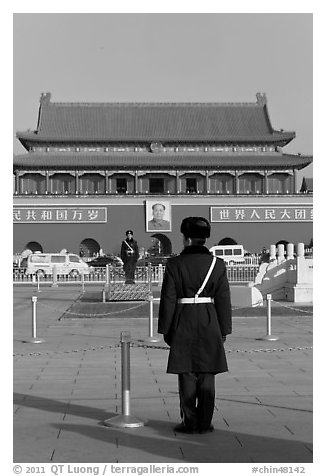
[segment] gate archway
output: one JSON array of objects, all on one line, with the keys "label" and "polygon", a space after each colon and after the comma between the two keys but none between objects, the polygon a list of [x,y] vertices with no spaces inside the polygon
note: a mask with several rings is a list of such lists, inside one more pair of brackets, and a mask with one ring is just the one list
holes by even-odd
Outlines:
[{"label": "gate archway", "polygon": [[40,243],[39,243],[35,241],[28,242],[25,246],[23,253],[26,251],[31,251],[32,253],[39,252],[43,253],[43,248]]},{"label": "gate archway", "polygon": [[283,244],[286,249],[286,246],[290,243],[286,240],[280,240],[275,244],[276,248],[279,244]]},{"label": "gate archway", "polygon": [[79,255],[82,257],[92,257],[98,254],[100,250],[100,246],[98,242],[95,240],[91,238],[85,238],[80,244],[79,251]]},{"label": "gate archway", "polygon": [[219,241],[218,245],[223,246],[233,245],[237,245],[238,244],[234,239],[229,237],[227,237],[223,238],[223,239]]},{"label": "gate archway", "polygon": [[172,254],[172,245],[170,240],[167,236],[163,234],[158,233],[151,235],[151,236],[153,244],[148,250],[151,254],[163,255],[167,256]]}]

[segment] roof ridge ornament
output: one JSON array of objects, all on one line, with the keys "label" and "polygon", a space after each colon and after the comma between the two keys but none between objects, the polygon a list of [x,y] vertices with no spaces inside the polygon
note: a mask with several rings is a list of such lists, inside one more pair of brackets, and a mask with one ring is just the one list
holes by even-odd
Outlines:
[{"label": "roof ridge ornament", "polygon": [[258,105],[259,105],[263,106],[267,104],[267,98],[265,93],[262,93],[258,92],[257,94],[256,92],[257,104]]},{"label": "roof ridge ornament", "polygon": [[41,105],[48,104],[50,103],[51,97],[51,93],[49,92],[45,92],[47,93],[41,93],[40,102]]},{"label": "roof ridge ornament", "polygon": [[163,151],[164,148],[162,143],[158,142],[154,142],[150,144],[150,148],[151,152],[159,152]]}]

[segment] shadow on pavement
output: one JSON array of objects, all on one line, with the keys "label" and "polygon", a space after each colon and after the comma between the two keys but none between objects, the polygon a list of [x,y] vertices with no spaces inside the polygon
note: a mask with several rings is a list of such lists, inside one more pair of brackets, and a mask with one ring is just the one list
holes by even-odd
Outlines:
[{"label": "shadow on pavement", "polygon": [[[88,463],[99,462],[94,441],[90,446],[89,439],[114,445],[108,450],[106,462],[164,462],[168,461],[179,462],[218,463],[274,463],[307,463],[312,462],[312,445],[306,442],[290,439],[268,437],[261,434],[254,435],[245,433],[221,430],[217,428],[213,433],[202,435],[186,435],[175,433],[172,427],[178,422],[173,422],[151,419],[146,426],[138,428],[124,428],[120,429],[103,426],[103,421],[114,415],[101,409],[42,397],[37,397],[16,393],[14,397],[14,403],[21,406],[78,417],[89,418],[96,421],[90,424],[60,423],[48,423],[51,427],[60,431],[60,437],[54,452],[52,461],[59,461],[63,453],[69,456],[70,447],[66,447],[68,441],[70,445],[79,445],[84,441],[88,449],[87,459]],[[71,439],[70,433],[81,436],[82,440],[78,437]],[[135,460],[133,454],[138,454]],[[268,428],[263,430],[268,433]],[[109,460],[111,454],[112,461]]]}]

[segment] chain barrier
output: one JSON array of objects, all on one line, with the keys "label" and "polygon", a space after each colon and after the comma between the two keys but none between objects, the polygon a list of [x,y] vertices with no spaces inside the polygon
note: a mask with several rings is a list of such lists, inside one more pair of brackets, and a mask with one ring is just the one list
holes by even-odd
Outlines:
[{"label": "chain barrier", "polygon": [[[33,352],[27,353],[17,353],[13,354],[13,357],[43,356],[46,355],[58,355],[75,353],[82,352],[97,351],[107,349],[111,349],[120,347],[120,342],[119,344],[109,345],[104,345],[95,347],[87,348],[74,349],[62,351]],[[226,353],[269,353],[275,352],[294,351],[307,350],[311,350],[314,348],[311,346],[307,346],[305,347],[296,347],[276,348],[268,349],[270,348],[247,349],[225,349]],[[131,347],[148,349],[163,350],[169,350],[169,346],[149,345],[135,342],[131,342]]]},{"label": "chain barrier", "polygon": [[[306,347],[296,347],[278,348],[268,349],[270,348],[246,349],[225,349],[226,354],[227,353],[252,353],[267,352],[265,353],[274,352],[290,351],[303,350],[312,350],[313,348],[312,346],[308,346]],[[152,345],[140,344],[132,343],[131,346],[134,347],[141,347],[150,349],[163,350],[169,350],[169,346],[160,346]]]},{"label": "chain barrier", "polygon": [[13,354],[13,357],[21,357],[34,356],[55,355],[53,354],[58,355],[82,352],[95,351],[116,348],[120,346],[120,344],[116,344],[112,345],[104,345],[96,347],[86,348],[74,349],[62,351],[55,351],[39,352],[21,353],[17,353]]},{"label": "chain barrier", "polygon": [[294,307],[286,305],[277,301],[272,300],[272,302],[276,303],[278,306],[286,308],[303,313],[307,313],[308,314],[313,315],[313,312],[301,309],[297,307]]},{"label": "chain barrier", "polygon": [[[67,310],[62,314],[69,314],[78,316],[89,317],[100,317],[127,312],[131,310],[136,309],[143,306],[148,303],[147,302],[148,301],[142,302],[140,304],[130,307],[126,309],[104,313],[89,314],[85,313],[78,313],[71,311]],[[38,304],[49,309],[53,310],[57,310],[58,309],[48,305],[47,305],[39,301],[38,300]]]},{"label": "chain barrier", "polygon": [[[63,351],[35,352],[24,354],[13,354],[14,357],[36,356],[58,354],[66,354],[80,352],[94,351],[119,347],[119,343],[114,345],[106,345],[89,348],[75,349]],[[300,350],[312,350],[312,346],[310,347],[295,347],[267,349],[249,349],[245,350],[235,349],[226,349],[226,353],[244,353],[267,352],[276,352]],[[141,307],[147,305],[148,300],[134,306],[124,309],[107,313],[87,314],[73,312],[68,310],[63,313],[79,316],[96,317],[105,316],[124,313]],[[168,346],[149,345],[145,343],[138,343],[132,342],[131,347],[137,347],[160,350],[169,350]],[[270,299],[273,302],[282,307],[312,315],[311,311],[302,310],[296,307],[286,305]],[[38,303],[43,306],[52,310],[58,310],[52,306],[47,305],[41,302]],[[248,307],[248,306],[233,308],[233,310],[244,309]],[[159,298],[152,298],[152,301],[159,301]],[[257,303],[263,303],[263,299]]]},{"label": "chain barrier", "polygon": [[[139,304],[128,308],[116,311],[109,312],[103,313],[96,313],[92,314],[88,313],[79,313],[67,310],[63,312],[65,314],[86,317],[100,317],[112,315],[130,311],[141,307],[147,304],[148,301],[144,301]],[[313,315],[313,312],[301,309],[298,307],[289,306],[279,302],[272,299],[271,301],[277,305],[291,310],[312,315]],[[38,300],[38,304],[49,309],[54,310],[58,309],[48,305]],[[248,306],[239,307],[232,307],[233,312],[234,311],[248,308]],[[264,300],[260,300],[252,307],[257,307],[264,303]],[[160,299],[158,298],[154,298],[154,302]]]},{"label": "chain barrier", "polygon": [[[257,303],[256,303],[251,307],[255,307],[255,308],[260,306],[260,305],[264,303],[264,302],[263,298],[262,300],[257,301]],[[232,307],[232,311],[238,310],[241,309],[245,309],[251,306],[244,306],[242,307]]]}]

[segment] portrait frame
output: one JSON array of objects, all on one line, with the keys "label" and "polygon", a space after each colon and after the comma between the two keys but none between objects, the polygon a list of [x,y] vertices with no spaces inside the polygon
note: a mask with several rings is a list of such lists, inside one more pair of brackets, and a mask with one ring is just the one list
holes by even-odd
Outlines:
[{"label": "portrait frame", "polygon": [[[168,200],[153,199],[155,200],[146,200],[146,215],[145,213],[146,232],[152,233],[155,232],[171,232],[172,228],[171,204]],[[154,206],[159,205],[162,207],[156,207],[156,211],[163,208],[163,218],[160,224],[156,219],[154,215],[155,211]]]}]

